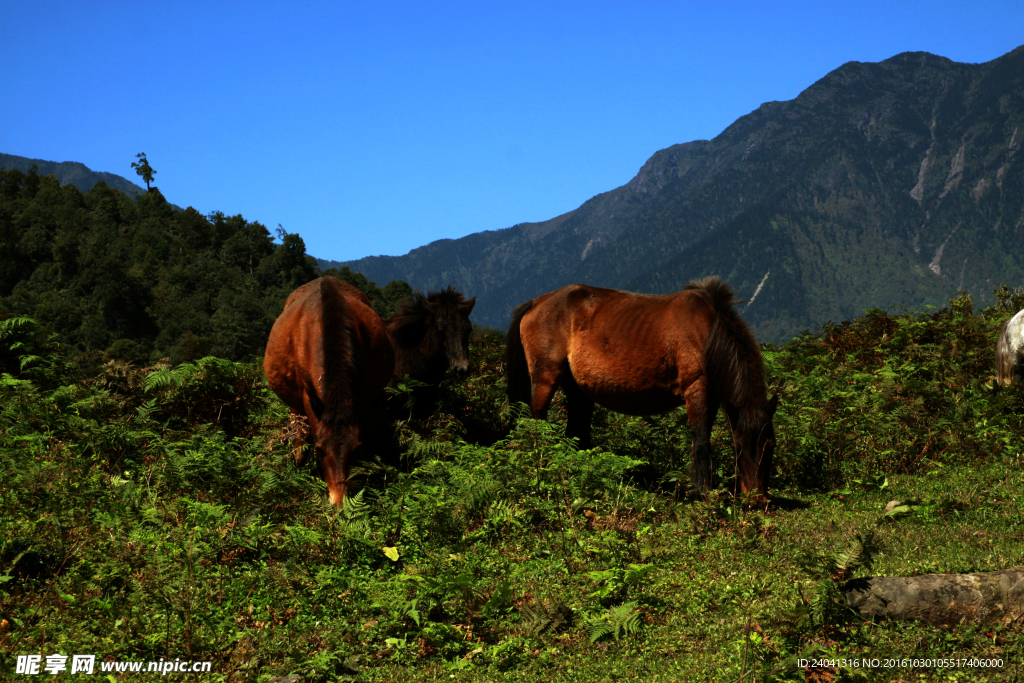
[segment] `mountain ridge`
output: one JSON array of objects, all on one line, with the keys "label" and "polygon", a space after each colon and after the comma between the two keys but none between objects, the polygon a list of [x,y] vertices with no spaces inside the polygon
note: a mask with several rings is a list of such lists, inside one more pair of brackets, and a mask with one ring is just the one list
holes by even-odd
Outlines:
[{"label": "mountain ridge", "polygon": [[956,289],[968,288],[980,302],[992,298],[991,289],[1003,282],[1024,283],[1024,264],[1013,239],[1024,228],[1022,167],[1014,153],[1024,136],[1024,51],[1022,47],[984,64],[964,64],[924,52],[905,52],[879,62],[848,62],[817,80],[792,100],[767,102],[733,122],[714,139],[685,142],[655,152],[627,184],[592,197],[576,209],[553,219],[431,243],[398,257],[371,257],[341,263],[377,281],[404,280],[423,290],[452,284],[479,298],[474,318],[485,324],[503,327],[513,306],[571,281],[657,293],[681,289],[688,281],[713,273],[727,278],[745,299],[761,286],[757,300],[742,311],[764,340],[777,341],[830,320],[850,319],[864,309],[891,304],[913,307],[943,304]]},{"label": "mountain ridge", "polygon": [[144,193],[146,189],[121,176],[106,172],[93,171],[83,163],[74,161],[57,162],[0,153],[0,168],[28,172],[32,165],[37,166],[37,173],[41,176],[54,174],[62,185],[73,184],[84,193],[89,192],[98,181],[103,181],[110,187],[121,190],[130,196],[135,192]]}]

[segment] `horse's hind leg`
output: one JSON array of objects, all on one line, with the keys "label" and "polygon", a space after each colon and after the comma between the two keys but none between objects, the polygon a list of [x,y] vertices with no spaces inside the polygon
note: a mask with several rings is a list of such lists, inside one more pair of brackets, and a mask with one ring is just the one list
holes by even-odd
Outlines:
[{"label": "horse's hind leg", "polygon": [[566,373],[561,380],[561,386],[566,395],[568,416],[566,432],[566,437],[578,439],[580,449],[588,449],[592,447],[591,434],[591,429],[594,406],[594,401],[584,394],[570,373]]},{"label": "horse's hind leg", "polygon": [[693,439],[692,461],[690,474],[692,484],[699,493],[709,493],[711,486],[711,452],[710,437],[714,421],[720,404],[709,395],[705,381],[703,378],[692,384],[684,393],[688,421]]}]

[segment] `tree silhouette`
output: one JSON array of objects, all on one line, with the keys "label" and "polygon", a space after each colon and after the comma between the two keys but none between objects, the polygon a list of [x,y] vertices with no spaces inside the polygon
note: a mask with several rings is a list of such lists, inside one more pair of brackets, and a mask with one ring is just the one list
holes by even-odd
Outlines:
[{"label": "tree silhouette", "polygon": [[140,153],[136,156],[141,160],[138,162],[132,162],[131,166],[136,169],[136,173],[141,176],[146,183],[147,187],[147,192],[151,190],[150,185],[156,172],[148,163],[145,153]]}]

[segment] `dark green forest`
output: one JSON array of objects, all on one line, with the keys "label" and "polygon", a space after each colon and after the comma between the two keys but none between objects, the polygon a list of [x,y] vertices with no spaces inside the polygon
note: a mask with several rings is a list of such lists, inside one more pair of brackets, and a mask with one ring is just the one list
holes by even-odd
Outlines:
[{"label": "dark green forest", "polygon": [[[321,275],[300,236],[278,228],[275,235],[259,223],[217,212],[206,217],[191,207],[176,211],[156,188],[134,198],[101,182],[87,193],[32,170],[0,170],[0,317],[27,315],[58,332],[70,352],[89,355],[98,361],[120,360],[143,363],[165,358],[174,363],[210,355],[238,361],[261,356],[271,327],[291,290]],[[389,317],[400,300],[412,293],[406,282],[394,281],[382,288],[345,268],[326,271],[366,292],[378,314]]]}]

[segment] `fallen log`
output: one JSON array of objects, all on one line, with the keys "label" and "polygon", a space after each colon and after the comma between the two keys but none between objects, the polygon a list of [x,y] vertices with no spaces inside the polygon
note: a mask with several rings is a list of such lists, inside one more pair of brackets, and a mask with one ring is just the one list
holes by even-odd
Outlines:
[{"label": "fallen log", "polygon": [[935,625],[954,625],[962,623],[1008,623],[1017,619],[1024,613],[1024,567],[1016,567],[1007,570],[969,574],[934,574],[906,577],[874,577],[852,580],[843,585],[841,589],[849,605],[865,617],[882,618],[892,620],[919,620]]}]

